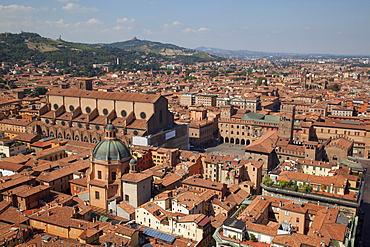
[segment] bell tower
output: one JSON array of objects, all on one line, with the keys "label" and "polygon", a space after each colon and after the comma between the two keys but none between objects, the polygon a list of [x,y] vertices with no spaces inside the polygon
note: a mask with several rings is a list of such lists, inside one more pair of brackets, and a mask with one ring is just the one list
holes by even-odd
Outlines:
[{"label": "bell tower", "polygon": [[92,83],[93,79],[89,78],[78,78],[77,81],[77,88],[83,90],[92,90]]},{"label": "bell tower", "polygon": [[222,105],[224,106],[220,106],[221,110],[221,118],[223,118],[230,119],[232,114],[232,106],[230,105]]},{"label": "bell tower", "polygon": [[295,120],[295,107],[293,107],[291,111],[292,112],[281,112],[280,115],[279,124],[278,135],[279,139],[285,139],[289,141],[289,143],[292,143],[293,141],[294,122]]}]

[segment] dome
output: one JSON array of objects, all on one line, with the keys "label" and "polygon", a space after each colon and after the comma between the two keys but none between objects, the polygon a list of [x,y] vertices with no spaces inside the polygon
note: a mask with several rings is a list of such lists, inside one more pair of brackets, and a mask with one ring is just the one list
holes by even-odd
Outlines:
[{"label": "dome", "polygon": [[129,164],[134,165],[138,164],[137,163],[136,159],[132,158],[129,163]]},{"label": "dome", "polygon": [[121,141],[117,139],[111,139],[107,140],[104,140],[97,144],[92,153],[92,157],[99,160],[106,161],[118,161],[131,157],[130,151],[129,150],[125,144]]},{"label": "dome", "polygon": [[111,123],[111,120],[107,125],[105,129],[105,130],[110,131],[115,131],[116,130],[115,126]]}]

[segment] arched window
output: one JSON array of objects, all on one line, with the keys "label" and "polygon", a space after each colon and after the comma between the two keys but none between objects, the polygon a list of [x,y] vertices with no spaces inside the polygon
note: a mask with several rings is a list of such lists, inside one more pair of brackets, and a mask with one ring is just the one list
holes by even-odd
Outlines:
[{"label": "arched window", "polygon": [[162,110],[160,110],[159,115],[159,123],[162,123],[163,121],[163,115]]}]

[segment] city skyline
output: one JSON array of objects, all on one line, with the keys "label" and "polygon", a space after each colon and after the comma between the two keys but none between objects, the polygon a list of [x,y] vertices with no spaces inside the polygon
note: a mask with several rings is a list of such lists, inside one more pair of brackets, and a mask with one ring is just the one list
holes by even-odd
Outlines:
[{"label": "city skyline", "polygon": [[38,33],[42,36],[54,39],[61,38],[71,42],[94,43],[110,43],[128,40],[134,37],[147,40],[169,43],[188,48],[196,48],[201,46],[232,50],[243,50],[285,53],[321,53],[337,55],[370,55],[367,41],[370,37],[369,28],[366,24],[367,13],[370,8],[370,2],[357,0],[356,5],[348,1],[257,1],[192,1],[183,2],[171,1],[99,1],[71,1],[65,0],[43,1],[37,0],[30,2],[23,0],[12,1],[4,0],[0,6],[0,32],[7,32],[18,33],[22,31]]}]

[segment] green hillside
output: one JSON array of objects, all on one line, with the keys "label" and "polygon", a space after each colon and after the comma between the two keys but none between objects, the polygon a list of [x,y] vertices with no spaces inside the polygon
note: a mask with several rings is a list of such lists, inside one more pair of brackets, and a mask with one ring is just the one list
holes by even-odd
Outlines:
[{"label": "green hillside", "polygon": [[[18,34],[2,33],[0,36],[0,62],[21,63],[19,64],[30,62],[37,64],[48,63],[62,73],[70,73],[77,76],[95,76],[104,72],[100,69],[93,69],[93,64],[103,64],[113,70],[148,70],[161,68],[159,62],[163,60],[163,56],[153,53],[131,51],[113,47],[92,45],[83,44],[45,38],[35,33],[22,33]],[[117,64],[117,59],[121,62]]]},{"label": "green hillside", "polygon": [[[109,44],[88,44],[68,42],[63,40],[55,40],[48,38],[41,37],[40,34],[23,32],[19,34],[3,33],[0,34],[0,62],[22,63],[30,61],[36,64],[40,64],[45,62],[50,63],[62,73],[70,73],[74,72],[78,74],[80,70],[75,67],[84,67],[82,71],[84,75],[90,71],[87,75],[93,75],[96,73],[91,69],[93,64],[103,64],[113,70],[144,70],[159,69],[162,62],[168,61],[186,64],[191,64],[197,62],[220,60],[220,58],[203,52],[199,52],[179,47],[174,45],[148,41],[134,40]],[[117,59],[120,61],[117,65]]]},{"label": "green hillside", "polygon": [[127,41],[111,43],[112,44],[104,44],[107,46],[136,51],[149,52],[155,53],[181,62],[197,62],[218,61],[223,60],[223,58],[216,56],[203,52],[198,52],[198,51],[181,47],[171,44],[166,44],[158,42],[137,39],[136,37]]}]

